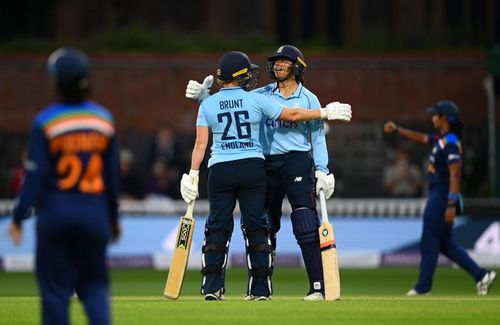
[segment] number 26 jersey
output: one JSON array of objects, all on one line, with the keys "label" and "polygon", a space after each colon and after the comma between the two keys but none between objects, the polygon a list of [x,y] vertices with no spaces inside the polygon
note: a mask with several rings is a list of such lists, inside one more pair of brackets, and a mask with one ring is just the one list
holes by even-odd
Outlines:
[{"label": "number 26 jersey", "polygon": [[220,91],[204,100],[199,109],[196,126],[209,126],[213,135],[213,143],[211,149],[211,156],[208,163],[208,167],[217,163],[252,158],[259,158],[264,159],[260,138],[263,132],[262,124],[265,117],[273,119],[277,119],[283,110],[283,106],[272,98],[256,93],[244,91],[241,87],[230,87],[220,89]]}]

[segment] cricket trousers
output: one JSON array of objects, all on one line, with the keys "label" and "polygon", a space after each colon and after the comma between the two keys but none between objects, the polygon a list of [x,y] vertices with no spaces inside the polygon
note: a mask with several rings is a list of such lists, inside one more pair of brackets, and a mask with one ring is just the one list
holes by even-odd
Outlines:
[{"label": "cricket trousers", "polygon": [[437,264],[440,252],[462,268],[473,277],[476,282],[480,280],[486,274],[486,270],[479,267],[475,261],[471,259],[469,255],[466,251],[455,239],[453,235],[453,225],[445,223],[444,215],[447,207],[448,193],[448,184],[440,184],[433,186],[430,190],[429,197],[424,211],[423,222],[423,227],[420,246],[421,261],[420,264],[420,274],[415,289],[420,293],[425,293],[430,291],[432,287],[433,277]]},{"label": "cricket trousers", "polygon": [[316,209],[316,203],[314,191],[313,162],[309,152],[293,151],[285,154],[266,156],[267,189],[266,200],[266,210],[270,217],[271,223],[271,239],[274,250],[276,250],[276,235],[281,226],[282,208],[283,200],[286,194],[292,208],[291,219],[294,235],[301,250],[309,281],[309,293],[316,291],[323,292],[323,272],[318,230],[320,224]]},{"label": "cricket trousers", "polygon": [[[68,308],[71,297],[76,292],[85,309],[90,324],[110,324],[110,310],[108,280],[108,272],[106,264],[106,248],[110,232],[107,217],[98,214],[82,216],[76,212],[71,215],[61,215],[55,212],[49,215],[41,214],[38,219],[37,226],[36,273],[42,299],[42,312],[43,324],[69,324],[69,315]],[[73,209],[77,211],[82,209]]]},{"label": "cricket trousers", "polygon": [[271,295],[270,276],[270,256],[271,248],[269,240],[269,222],[264,212],[266,183],[266,176],[263,159],[251,158],[215,164],[209,168],[208,181],[208,196],[210,207],[210,212],[205,227],[205,239],[202,251],[202,272],[203,276],[201,294],[214,293],[220,290],[224,293],[225,269],[227,262],[229,245],[232,232],[234,227],[233,212],[238,201],[241,213],[241,225],[247,244],[248,264],[250,276],[254,275],[249,293],[260,296],[267,296]]}]

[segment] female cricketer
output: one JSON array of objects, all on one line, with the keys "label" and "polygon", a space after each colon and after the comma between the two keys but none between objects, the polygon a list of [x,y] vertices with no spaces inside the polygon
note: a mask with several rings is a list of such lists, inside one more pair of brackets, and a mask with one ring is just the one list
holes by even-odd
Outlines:
[{"label": "female cricketer", "polygon": [[452,229],[455,217],[462,209],[462,199],[460,193],[460,186],[462,154],[461,140],[463,124],[459,118],[459,111],[457,106],[454,102],[447,100],[438,102],[427,110],[432,114],[432,123],[437,132],[429,135],[411,130],[398,126],[392,121],[385,122],[384,129],[385,133],[395,133],[416,142],[430,145],[432,149],[429,158],[428,172],[429,186],[429,197],[424,211],[423,222],[423,228],[420,246],[421,261],[419,277],[415,286],[407,292],[407,296],[413,296],[427,294],[431,292],[433,276],[437,265],[439,253],[442,253],[472,276],[476,283],[476,287],[478,295],[486,295],[496,276],[496,272],[482,269],[455,240]]}]

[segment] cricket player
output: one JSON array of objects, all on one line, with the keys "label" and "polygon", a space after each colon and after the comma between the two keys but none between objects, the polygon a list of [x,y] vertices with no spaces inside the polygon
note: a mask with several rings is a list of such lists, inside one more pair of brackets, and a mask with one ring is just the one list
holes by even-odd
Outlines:
[{"label": "cricket player", "polygon": [[[263,129],[261,140],[265,160],[267,180],[266,211],[271,220],[271,240],[274,254],[277,245],[276,236],[280,228],[283,200],[286,195],[292,207],[291,220],[295,237],[301,250],[309,281],[309,288],[304,300],[313,301],[324,300],[324,289],[323,272],[318,231],[319,223],[314,192],[324,191],[326,198],[331,198],[335,187],[335,178],[328,168],[328,156],[323,121],[303,122],[288,122],[267,117],[262,121]],[[271,98],[280,104],[292,107],[302,107],[315,110],[321,107],[318,98],[304,86],[303,75],[307,66],[302,52],[293,45],[283,45],[278,48],[273,55],[268,58],[267,71],[273,82],[253,91]],[[186,97],[203,100],[208,94],[211,83],[208,76],[202,84],[190,80],[186,90]],[[335,120],[350,121],[350,119],[335,118]]]},{"label": "cricket player", "polygon": [[44,109],[35,117],[29,140],[28,156],[25,163],[26,175],[19,199],[13,212],[13,219],[8,231],[15,245],[21,243],[23,234],[22,221],[30,216],[30,208],[34,206],[37,217],[36,234],[36,275],[42,299],[42,324],[69,324],[68,308],[69,302],[75,291],[82,302],[90,324],[107,324],[111,323],[108,281],[108,272],[106,264],[106,248],[110,238],[117,240],[120,234],[117,199],[119,183],[118,155],[113,118],[109,111],[97,104],[88,100],[90,66],[87,56],[75,48],[59,48],[48,57],[48,73],[54,77],[58,98],[56,102]]},{"label": "cricket player", "polygon": [[[198,185],[195,181],[208,144],[209,130],[213,133],[213,143],[208,164],[208,195],[210,211],[205,228],[205,238],[202,250],[202,270],[203,278],[201,292],[207,300],[223,300],[225,275],[228,248],[234,225],[232,213],[238,200],[242,215],[241,226],[245,240],[249,273],[249,281],[245,300],[269,300],[272,294],[271,275],[272,260],[271,253],[274,249],[271,243],[268,218],[264,213],[266,197],[266,172],[260,134],[263,120],[275,121],[281,124],[296,125],[301,121],[338,118],[338,111],[344,111],[346,119],[350,119],[350,108],[347,104],[332,103],[321,109],[319,104],[312,109],[299,109],[298,105],[307,103],[303,101],[295,103],[294,108],[286,107],[288,103],[276,101],[268,96],[247,91],[255,84],[252,64],[245,53],[233,51],[222,56],[219,62],[217,73],[218,84],[222,87],[219,92],[207,98],[201,103],[196,124],[197,130],[195,145],[192,154],[191,170],[188,174],[184,174],[181,181],[181,193],[187,204],[198,196]],[[297,154],[294,159],[301,162]],[[304,173],[304,178],[310,175]]]},{"label": "cricket player", "polygon": [[407,292],[407,296],[414,296],[427,294],[431,293],[433,276],[437,266],[438,258],[440,252],[465,270],[475,281],[478,295],[486,295],[496,277],[496,272],[486,270],[480,267],[456,241],[453,235],[453,227],[455,216],[462,211],[462,199],[460,193],[462,154],[461,140],[463,124],[459,117],[459,109],[454,102],[447,100],[438,102],[427,110],[432,114],[432,122],[436,132],[431,134],[426,134],[400,127],[391,121],[385,122],[384,129],[385,133],[394,133],[416,142],[429,145],[432,149],[429,158],[428,172],[429,186],[429,197],[424,211],[423,226],[420,248],[421,259],[419,277],[415,286]]}]

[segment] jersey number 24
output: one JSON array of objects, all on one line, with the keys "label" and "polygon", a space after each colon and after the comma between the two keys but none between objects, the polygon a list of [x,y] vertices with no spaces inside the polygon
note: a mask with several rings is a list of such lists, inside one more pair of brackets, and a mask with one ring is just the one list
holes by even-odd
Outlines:
[{"label": "jersey number 24", "polygon": [[92,194],[97,194],[102,192],[104,188],[104,184],[102,176],[102,172],[103,164],[101,156],[99,153],[92,153],[89,159],[85,170],[83,170],[83,164],[79,156],[74,153],[65,153],[60,159],[57,165],[57,173],[62,177],[58,182],[58,186],[60,190],[69,190],[78,185],[78,189],[83,193]]}]

